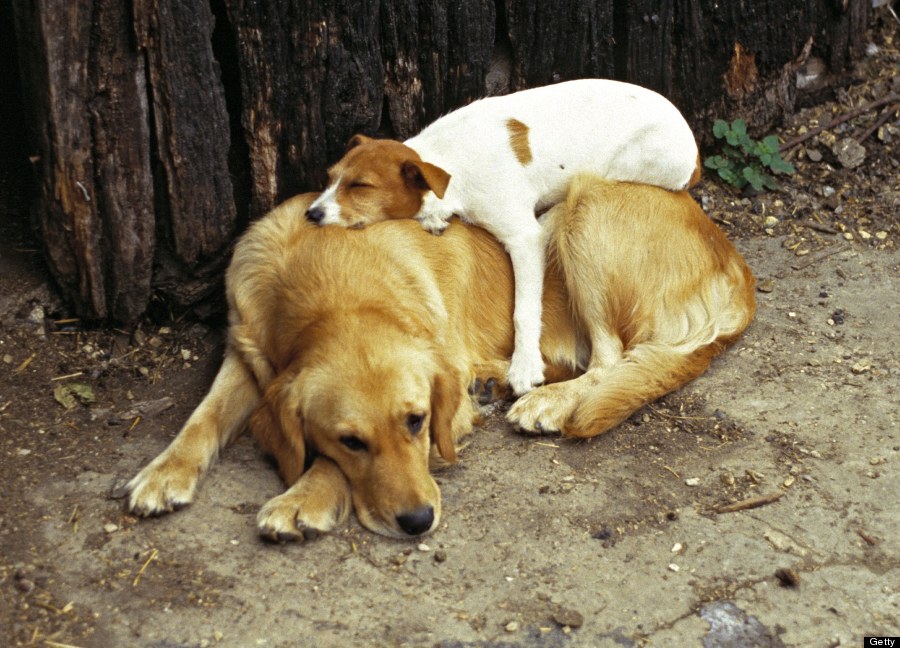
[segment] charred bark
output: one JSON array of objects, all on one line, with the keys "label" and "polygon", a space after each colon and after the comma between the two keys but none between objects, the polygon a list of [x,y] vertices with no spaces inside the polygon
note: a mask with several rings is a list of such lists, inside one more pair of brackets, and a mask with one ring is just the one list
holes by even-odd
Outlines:
[{"label": "charred bark", "polygon": [[0,0],[12,5],[33,161],[39,187],[34,212],[51,272],[78,314],[88,318],[129,322],[140,316],[154,294],[175,307],[191,306],[216,293],[232,240],[246,223],[297,192],[323,187],[326,167],[339,158],[354,132],[407,138],[444,113],[480,97],[579,77],[614,77],[651,87],[671,98],[686,114],[700,137],[709,131],[710,118],[741,116],[766,129],[794,108],[796,69],[811,52],[839,71],[860,54],[871,10],[871,0],[771,0],[767,2],[726,2],[710,0],[563,0],[551,3],[531,0],[139,0],[123,3],[110,0]]}]

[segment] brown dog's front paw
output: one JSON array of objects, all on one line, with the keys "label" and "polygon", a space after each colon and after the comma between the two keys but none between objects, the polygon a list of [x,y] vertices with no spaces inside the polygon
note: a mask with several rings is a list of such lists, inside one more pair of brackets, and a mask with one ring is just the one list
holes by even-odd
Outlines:
[{"label": "brown dog's front paw", "polygon": [[326,502],[317,502],[302,492],[292,489],[265,503],[256,517],[259,534],[264,539],[277,542],[294,541],[307,541],[315,539],[321,534],[329,532],[346,520],[349,513],[349,502],[344,502],[342,498],[336,501]]},{"label": "brown dog's front paw", "polygon": [[175,458],[167,458],[163,455],[149,464],[124,487],[128,492],[127,510],[141,517],[154,517],[186,507],[193,499],[201,471]]}]

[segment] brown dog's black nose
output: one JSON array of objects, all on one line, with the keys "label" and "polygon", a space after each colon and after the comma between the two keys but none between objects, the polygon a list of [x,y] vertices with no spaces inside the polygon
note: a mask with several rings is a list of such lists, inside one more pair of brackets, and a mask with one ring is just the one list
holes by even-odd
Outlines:
[{"label": "brown dog's black nose", "polygon": [[434,522],[434,510],[432,506],[426,506],[416,510],[401,514],[396,516],[397,523],[405,533],[412,536],[419,535],[429,530]]},{"label": "brown dog's black nose", "polygon": [[323,209],[319,207],[312,207],[307,210],[306,215],[307,219],[312,222],[317,224],[321,222],[325,215],[325,213]]}]

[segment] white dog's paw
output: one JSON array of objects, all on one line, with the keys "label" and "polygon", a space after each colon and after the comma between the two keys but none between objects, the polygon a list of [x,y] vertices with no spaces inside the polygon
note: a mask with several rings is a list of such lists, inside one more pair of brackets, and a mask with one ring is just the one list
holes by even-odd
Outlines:
[{"label": "white dog's paw", "polygon": [[558,434],[564,431],[567,422],[577,404],[577,400],[573,402],[571,390],[566,389],[566,383],[560,383],[539,388],[523,396],[515,402],[507,413],[506,419],[520,431],[531,434]]},{"label": "white dog's paw", "polygon": [[421,213],[417,218],[423,229],[434,235],[440,235],[445,231],[448,226],[448,221],[438,215],[432,214],[423,215]]},{"label": "white dog's paw", "polygon": [[544,366],[540,353],[530,355],[514,351],[507,376],[507,382],[517,396],[525,394],[544,382]]},{"label": "white dog's paw", "polygon": [[349,512],[349,506],[345,501],[327,502],[325,506],[320,506],[302,493],[288,491],[265,503],[257,515],[257,524],[259,533],[263,538],[273,541],[301,541],[314,539],[323,533],[327,533],[347,519]]},{"label": "white dog's paw", "polygon": [[201,467],[192,466],[176,457],[169,457],[163,454],[145,467],[125,486],[128,493],[128,510],[142,517],[156,516],[179,509],[189,504],[193,499],[201,472]]}]

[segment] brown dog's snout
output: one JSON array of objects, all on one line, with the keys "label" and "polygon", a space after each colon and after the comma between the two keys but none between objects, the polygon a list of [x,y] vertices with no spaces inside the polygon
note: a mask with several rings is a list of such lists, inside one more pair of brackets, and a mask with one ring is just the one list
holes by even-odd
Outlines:
[{"label": "brown dog's snout", "polygon": [[311,207],[307,210],[306,215],[307,219],[312,222],[317,224],[321,222],[325,215],[325,211],[321,207],[315,206],[316,207]]},{"label": "brown dog's snout", "polygon": [[434,508],[428,505],[412,511],[403,513],[396,516],[396,520],[401,529],[410,536],[414,536],[422,534],[429,530],[434,522]]}]

